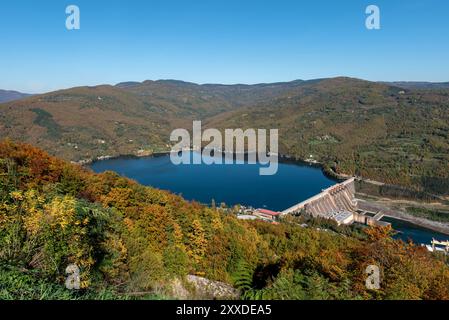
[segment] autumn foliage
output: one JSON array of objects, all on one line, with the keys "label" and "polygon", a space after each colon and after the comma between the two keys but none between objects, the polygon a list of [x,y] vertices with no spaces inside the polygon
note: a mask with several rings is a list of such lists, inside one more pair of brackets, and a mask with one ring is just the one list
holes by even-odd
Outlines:
[{"label": "autumn foliage", "polygon": [[[7,279],[26,279],[26,283],[43,283],[51,285],[55,298],[67,298],[63,287],[66,265],[77,264],[81,271],[81,292],[94,299],[106,289],[121,297],[138,292],[158,292],[171,298],[173,279],[183,279],[190,273],[229,283],[241,289],[243,298],[292,299],[449,299],[449,268],[444,257],[433,256],[420,247],[394,240],[389,235],[389,230],[367,229],[365,237],[353,237],[301,227],[292,219],[277,225],[237,220],[233,213],[186,201],[179,196],[142,185],[111,172],[95,174],[86,169],[57,159],[29,145],[3,141],[0,145],[0,277]],[[370,264],[378,265],[382,272],[381,290],[368,290],[365,286],[365,268]],[[15,298],[19,291],[17,282],[1,280],[0,295]],[[25,294],[22,298],[36,298],[31,289]]]}]

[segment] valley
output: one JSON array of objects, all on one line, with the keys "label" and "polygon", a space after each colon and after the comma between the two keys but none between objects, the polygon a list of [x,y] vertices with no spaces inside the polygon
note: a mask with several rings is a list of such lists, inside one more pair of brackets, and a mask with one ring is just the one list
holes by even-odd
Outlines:
[{"label": "valley", "polygon": [[349,78],[332,78],[281,83],[250,85],[201,85],[171,80],[120,83],[114,86],[81,87],[39,95],[0,105],[0,137],[31,143],[65,159],[76,162],[123,155],[145,155],[170,150],[169,134],[174,128],[191,128],[193,120],[202,120],[206,128],[279,128],[279,152],[292,158],[320,163],[328,173],[355,176],[410,188],[414,190],[445,196],[449,194],[449,92],[444,86],[415,85],[407,89],[392,84],[372,82]]}]

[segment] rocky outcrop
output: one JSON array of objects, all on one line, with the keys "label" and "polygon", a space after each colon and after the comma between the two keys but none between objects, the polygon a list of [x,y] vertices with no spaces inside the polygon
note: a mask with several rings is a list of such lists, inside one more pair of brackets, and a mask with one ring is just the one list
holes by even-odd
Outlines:
[{"label": "rocky outcrop", "polygon": [[203,299],[237,299],[239,296],[239,292],[228,284],[221,282],[210,280],[209,279],[193,275],[188,275],[187,278],[188,283],[191,284],[195,292],[194,294],[196,298]]}]

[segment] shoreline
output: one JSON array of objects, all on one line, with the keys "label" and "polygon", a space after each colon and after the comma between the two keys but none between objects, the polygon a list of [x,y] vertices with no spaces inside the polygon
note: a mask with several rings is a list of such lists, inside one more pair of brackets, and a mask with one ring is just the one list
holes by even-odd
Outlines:
[{"label": "shoreline", "polygon": [[[382,208],[383,211],[386,211],[385,216],[407,222],[423,228],[449,235],[449,225],[445,225],[439,222],[423,218],[416,217],[406,213],[387,206],[376,201],[372,200],[358,199],[372,204],[376,207]],[[323,164],[315,160],[301,159],[285,154],[279,154],[279,162],[300,165],[305,165],[317,168],[319,168],[324,175],[335,182],[340,182],[352,177],[348,175],[338,174]],[[149,154],[128,154],[113,156],[107,156],[75,162],[76,164],[87,167],[96,162],[123,158],[124,159],[131,159],[148,158],[169,155],[171,151],[160,151]],[[361,177],[356,177],[356,179],[367,183],[379,186],[387,185],[385,183],[369,179],[365,179]],[[192,148],[187,151],[199,151]],[[426,202],[417,200],[418,203],[424,203]]]},{"label": "shoreline", "polygon": [[[87,159],[76,161],[71,161],[71,163],[83,166],[91,164],[96,162],[108,160],[121,159],[119,158],[128,159],[149,158],[159,156],[169,155],[172,151],[160,151],[156,152],[141,154],[129,154],[111,155],[101,156],[94,159]],[[326,170],[323,164],[317,161],[312,161],[305,159],[299,159],[289,155],[285,154],[279,154],[279,162],[306,165],[318,168],[320,168],[325,175],[330,178],[337,181],[344,180],[351,177],[351,176],[340,175],[330,170]],[[189,151],[196,152],[199,150],[191,148],[183,151]],[[238,155],[242,153],[235,153],[234,151],[233,156]],[[245,151],[244,155],[248,155],[249,153]],[[224,154],[229,154],[225,152],[221,152]]]},{"label": "shoreline", "polygon": [[88,159],[76,161],[71,161],[71,163],[82,166],[88,166],[96,162],[98,162],[108,160],[121,159],[119,158],[128,159],[135,159],[149,157],[154,157],[158,156],[167,155],[171,152],[169,151],[159,151],[157,152],[149,153],[138,155],[140,154],[124,154],[113,156],[101,156],[94,159]]}]

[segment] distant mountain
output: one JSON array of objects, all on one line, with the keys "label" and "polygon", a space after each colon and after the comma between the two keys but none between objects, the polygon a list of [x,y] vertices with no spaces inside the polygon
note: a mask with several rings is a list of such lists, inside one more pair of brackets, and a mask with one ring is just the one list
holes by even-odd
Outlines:
[{"label": "distant mountain", "polygon": [[138,82],[128,81],[130,82],[123,82],[116,84],[116,87],[121,88],[127,88],[140,85],[142,83]]},{"label": "distant mountain", "polygon": [[78,87],[34,96],[25,100],[13,101],[0,106],[0,136],[30,143],[39,146],[53,154],[71,160],[91,159],[107,155],[114,156],[124,154],[135,154],[168,149],[170,131],[174,128],[191,128],[192,120],[204,120],[223,113],[271,99],[301,84],[301,82],[253,85],[203,85],[173,80],[161,80],[160,81],[126,82],[114,86]]},{"label": "distant mountain", "polygon": [[123,83],[113,86],[80,87],[43,94],[0,105],[0,136],[31,143],[68,160],[80,160],[108,155],[141,154],[169,149],[169,134],[173,128],[191,128],[193,120],[203,120],[203,127],[224,128],[279,128],[280,152],[301,159],[313,159],[323,164],[327,171],[360,176],[437,193],[449,194],[449,89],[427,90],[405,87],[399,83],[382,83],[339,77],[339,78],[247,85],[198,84],[174,80],[165,80]]},{"label": "distant mountain", "polygon": [[449,82],[443,82],[439,83],[435,82],[390,82],[386,84],[388,84],[403,88],[404,89],[449,89]]},{"label": "distant mountain", "polygon": [[0,103],[3,103],[21,99],[31,96],[31,94],[28,94],[15,91],[3,90],[0,89]]}]

